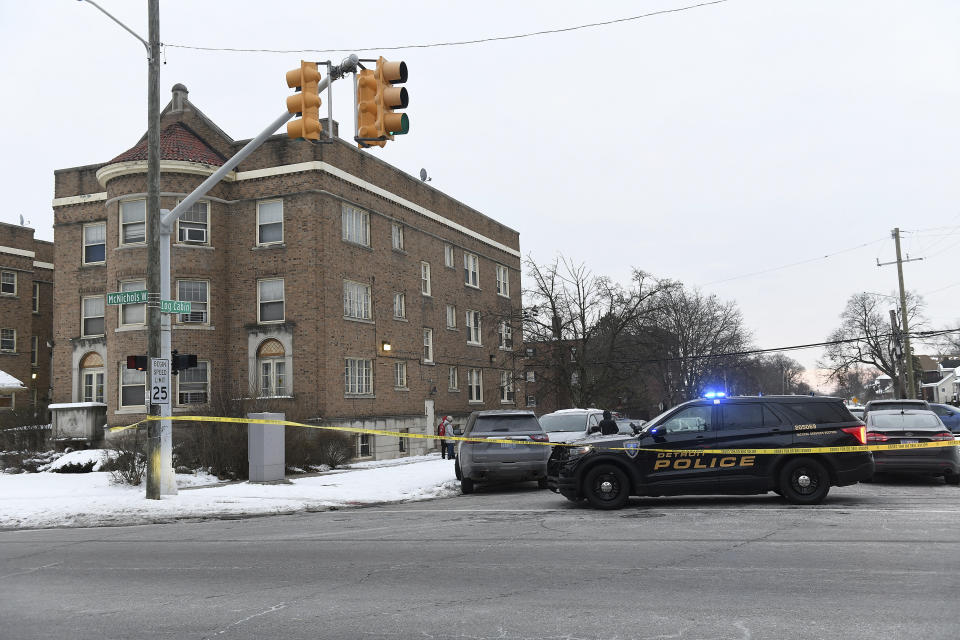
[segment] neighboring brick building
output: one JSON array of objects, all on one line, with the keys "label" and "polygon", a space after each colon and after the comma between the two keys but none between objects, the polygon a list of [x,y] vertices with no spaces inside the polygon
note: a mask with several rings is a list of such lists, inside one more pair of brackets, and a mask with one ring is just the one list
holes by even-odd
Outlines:
[{"label": "neighboring brick building", "polygon": [[[171,253],[173,298],[193,301],[193,313],[174,317],[172,346],[180,352],[197,354],[202,366],[181,376],[174,391],[174,414],[195,412],[214,396],[272,398],[272,410],[328,423],[433,430],[434,414],[462,416],[477,408],[515,407],[512,388],[516,365],[512,337],[520,335],[520,258],[518,233],[338,138],[327,144],[312,144],[274,135],[178,222]],[[54,395],[57,402],[105,401],[109,425],[133,422],[144,414],[144,375],[124,368],[124,356],[147,352],[143,305],[104,306],[106,292],[145,288],[147,248],[145,244],[146,139],[107,163],[56,171],[55,211],[56,277]],[[245,144],[231,139],[188,101],[186,88],[177,84],[161,119],[161,208],[170,209]],[[401,449],[396,438],[357,438],[358,454],[385,458],[423,449],[431,441],[415,440]]]},{"label": "neighboring brick building", "polygon": [[45,405],[49,403],[51,382],[50,371],[53,318],[53,277],[54,244],[34,239],[34,229],[26,227],[0,223],[0,369],[20,381],[27,390],[0,394],[0,411],[15,410],[21,414],[35,412],[32,418],[46,419]]}]

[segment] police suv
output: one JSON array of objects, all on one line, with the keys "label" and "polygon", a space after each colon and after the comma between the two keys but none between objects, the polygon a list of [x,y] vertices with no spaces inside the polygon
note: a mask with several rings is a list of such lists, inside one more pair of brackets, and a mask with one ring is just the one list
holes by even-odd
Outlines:
[{"label": "police suv", "polygon": [[[630,496],[653,496],[687,494],[761,494],[772,490],[793,504],[817,504],[825,498],[831,485],[845,486],[870,478],[875,469],[871,452],[759,454],[750,449],[784,449],[862,445],[866,443],[865,427],[838,398],[799,396],[727,397],[710,394],[705,398],[684,403],[649,421],[635,437],[613,436],[588,438],[570,446],[555,446],[548,462],[548,487],[575,502],[585,498],[591,506],[601,509],[620,509]],[[701,450],[747,450],[707,454]]]}]

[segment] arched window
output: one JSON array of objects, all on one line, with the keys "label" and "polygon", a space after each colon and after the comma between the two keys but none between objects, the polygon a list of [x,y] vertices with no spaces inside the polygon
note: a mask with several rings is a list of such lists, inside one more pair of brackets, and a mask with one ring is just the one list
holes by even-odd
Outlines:
[{"label": "arched window", "polygon": [[285,351],[283,346],[277,339],[269,339],[261,343],[257,351],[258,378],[259,382],[258,395],[262,397],[283,396],[291,395],[288,386],[286,371]]},{"label": "arched window", "polygon": [[82,402],[104,402],[104,363],[102,357],[97,352],[90,352],[83,356],[80,362],[81,389]]}]

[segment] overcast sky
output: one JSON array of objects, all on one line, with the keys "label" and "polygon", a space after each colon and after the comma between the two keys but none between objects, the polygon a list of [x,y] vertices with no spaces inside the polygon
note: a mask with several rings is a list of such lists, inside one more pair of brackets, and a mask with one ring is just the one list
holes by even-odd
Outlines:
[{"label": "overcast sky", "polygon": [[[414,176],[425,167],[435,187],[519,231],[522,252],[542,264],[561,254],[623,282],[634,268],[691,285],[739,304],[757,347],[766,348],[822,341],[835,328],[846,300],[857,291],[896,292],[896,266],[875,266],[894,259],[893,227],[904,229],[904,252],[925,260],[904,265],[907,287],[923,295],[933,327],[960,326],[960,203],[960,129],[960,3],[948,0],[735,0],[605,26],[503,41],[389,51],[388,47],[471,40],[577,26],[698,4],[696,0],[647,0],[631,2],[368,2],[161,0],[161,105],[167,104],[174,83],[186,84],[191,101],[236,140],[251,138],[285,110],[285,71],[298,65],[300,53],[209,52],[172,46],[259,49],[338,49],[302,55],[307,60],[342,59],[348,52],[405,60],[410,70],[410,134],[371,152]],[[147,66],[144,47],[94,7],[76,0],[0,1],[0,83],[4,88],[0,109],[5,141],[0,159],[7,198],[0,221],[17,224],[21,213],[42,239],[52,240],[54,169],[105,162],[134,145],[146,129]],[[147,0],[99,0],[99,4],[146,39]],[[334,84],[334,117],[352,132],[351,83]],[[818,349],[788,353],[813,368]]]}]

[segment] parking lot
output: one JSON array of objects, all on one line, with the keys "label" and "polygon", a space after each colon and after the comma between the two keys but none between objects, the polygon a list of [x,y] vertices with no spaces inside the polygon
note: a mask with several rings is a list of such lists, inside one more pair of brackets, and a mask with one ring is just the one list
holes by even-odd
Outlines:
[{"label": "parking lot", "polygon": [[345,638],[956,638],[960,615],[955,604],[960,581],[960,490],[937,480],[895,478],[833,490],[823,506],[789,506],[774,495],[632,499],[623,511],[603,512],[576,505],[531,483],[432,501],[264,518],[94,529],[14,531],[0,533],[0,573],[8,586],[0,617],[23,638],[69,637],[234,638],[294,637]]}]

